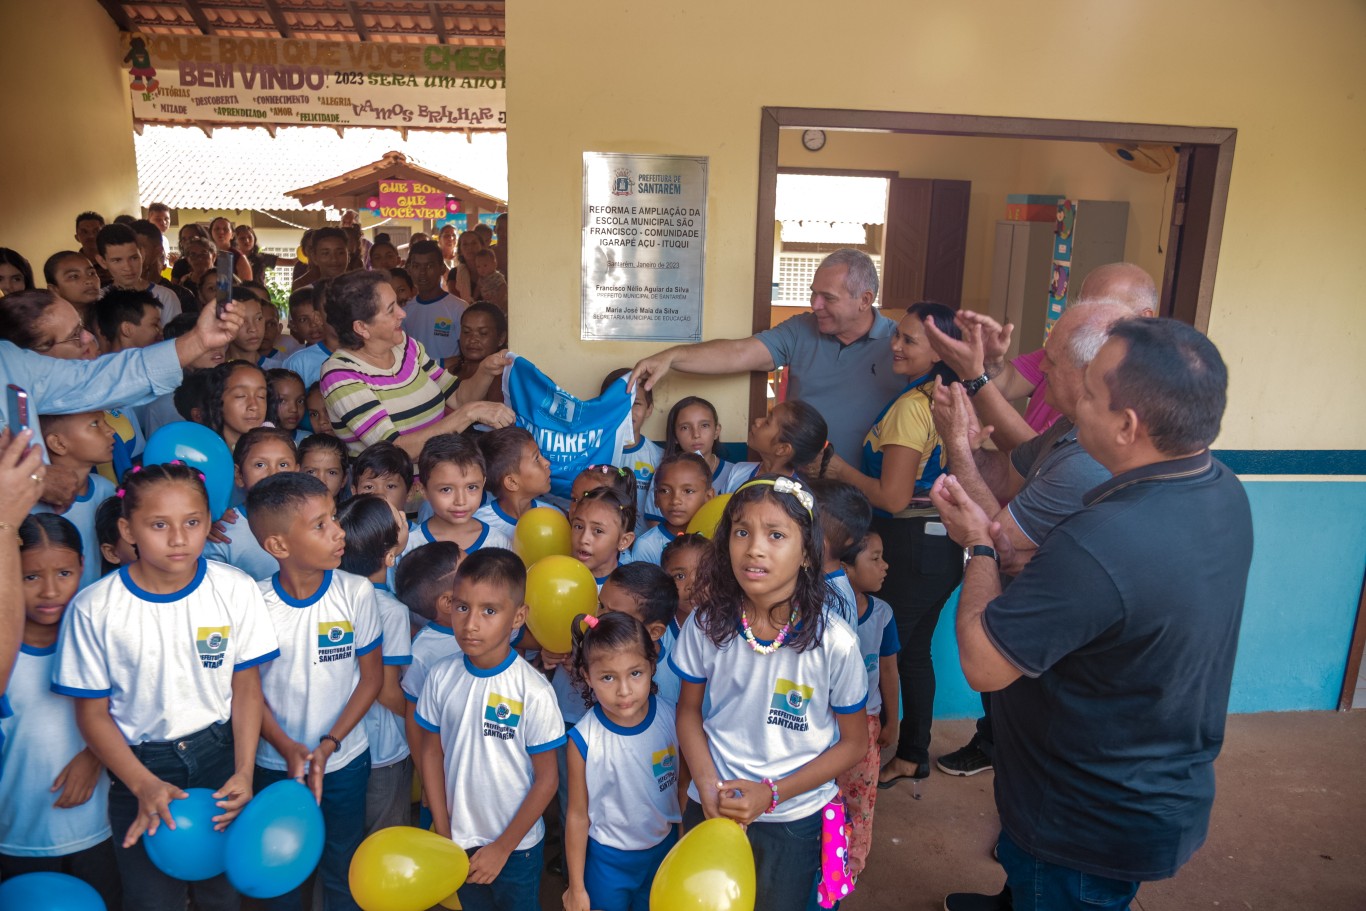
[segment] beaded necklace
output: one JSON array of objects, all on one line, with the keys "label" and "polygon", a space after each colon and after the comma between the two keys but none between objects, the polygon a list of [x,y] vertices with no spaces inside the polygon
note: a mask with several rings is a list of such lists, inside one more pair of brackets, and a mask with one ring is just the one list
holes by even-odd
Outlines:
[{"label": "beaded necklace", "polygon": [[746,615],[742,612],[741,623],[745,642],[752,650],[760,654],[771,654],[781,648],[797,619],[797,612],[793,609],[788,621],[777,634],[771,644],[765,645],[761,644],[756,640]]}]

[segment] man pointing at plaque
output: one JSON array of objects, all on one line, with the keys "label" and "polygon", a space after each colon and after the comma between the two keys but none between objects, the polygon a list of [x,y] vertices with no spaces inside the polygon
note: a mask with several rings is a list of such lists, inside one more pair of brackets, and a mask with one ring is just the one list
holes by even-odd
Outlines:
[{"label": "man pointing at plaque", "polygon": [[789,399],[802,399],[816,408],[827,422],[830,442],[842,458],[857,465],[863,440],[882,408],[904,389],[905,380],[893,373],[890,341],[898,324],[872,308],[878,292],[878,277],[872,259],[858,250],[842,249],[826,257],[816,271],[811,284],[810,312],[789,319],[772,328],[745,339],[719,339],[673,347],[637,362],[630,378],[632,389],[638,381],[651,390],[670,370],[698,374],[716,375],[789,368]]}]

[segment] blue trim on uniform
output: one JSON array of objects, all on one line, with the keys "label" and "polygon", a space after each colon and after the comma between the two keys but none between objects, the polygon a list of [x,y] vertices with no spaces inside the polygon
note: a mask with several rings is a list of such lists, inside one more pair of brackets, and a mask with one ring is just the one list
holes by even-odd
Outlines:
[{"label": "blue trim on uniform", "polygon": [[280,585],[280,576],[278,572],[272,575],[271,582],[273,589],[286,605],[296,608],[304,608],[309,607],[318,602],[329,590],[333,575],[332,569],[324,572],[322,583],[313,594],[302,600],[297,600],[288,595]]},{"label": "blue trim on uniform", "polygon": [[476,540],[465,550],[467,554],[477,551],[483,546],[490,532],[490,526],[480,520],[474,520],[482,527],[482,531]]},{"label": "blue trim on uniform", "polygon": [[279,647],[269,652],[258,657],[234,665],[233,669],[234,673],[240,671],[249,669],[280,657],[281,653]]},{"label": "blue trim on uniform", "polygon": [[120,578],[131,594],[142,600],[154,603],[170,603],[181,600],[194,593],[204,579],[206,572],[207,560],[202,556],[198,558],[196,572],[192,581],[183,588],[177,591],[165,594],[159,594],[148,592],[142,589],[132,580],[129,567],[123,566],[118,570]]},{"label": "blue trim on uniform", "polygon": [[867,606],[864,612],[860,615],[858,615],[857,620],[858,625],[861,626],[872,616],[874,609],[874,603],[872,597],[867,597]]},{"label": "blue trim on uniform", "polygon": [[847,576],[846,571],[842,568],[825,574],[824,579],[827,581],[831,581],[838,578]]},{"label": "blue trim on uniform", "polygon": [[392,593],[392,591],[386,582],[372,582],[372,584],[376,590]]},{"label": "blue trim on uniform", "polygon": [[382,632],[375,640],[363,647],[355,651],[356,657],[361,657],[369,653],[382,645],[383,639]]},{"label": "blue trim on uniform", "polygon": [[[506,523],[515,527],[518,520],[504,511],[496,497],[490,505],[493,512]],[[536,501],[533,499],[533,509]]]},{"label": "blue trim on uniform", "polygon": [[705,684],[708,679],[691,676],[687,674],[678,667],[671,656],[667,660],[668,665],[680,679],[686,682],[696,684]]},{"label": "blue trim on uniform", "polygon": [[566,737],[562,736],[546,743],[527,747],[527,754],[534,755],[556,749],[566,744]]},{"label": "blue trim on uniform", "polygon": [[87,478],[85,485],[86,490],[84,495],[76,495],[73,501],[82,503],[89,502],[93,496],[95,485],[92,480]]},{"label": "blue trim on uniform", "polygon": [[[725,467],[728,463],[725,459],[718,455],[718,460],[717,465],[712,474],[712,481],[715,482],[720,476]],[[715,455],[715,445],[713,448],[713,452]]]},{"label": "blue trim on uniform", "polygon": [[415,295],[411,300],[413,302],[424,305],[428,305],[440,302],[445,298],[452,296],[448,293],[443,291],[440,296],[424,300]]},{"label": "blue trim on uniform", "polygon": [[23,654],[35,657],[47,657],[55,654],[57,649],[57,645],[55,641],[51,646],[41,648],[29,645],[21,642],[20,651]]},{"label": "blue trim on uniform", "polygon": [[675,614],[675,617],[670,618],[667,628],[674,635],[675,641],[681,633],[681,627],[678,623]]},{"label": "blue trim on uniform", "polygon": [[608,575],[601,577],[594,577],[595,582],[600,589],[610,577],[610,572]]},{"label": "blue trim on uniform", "polygon": [[55,682],[50,685],[50,691],[58,694],[75,698],[104,698],[112,695],[112,688],[108,688],[101,690],[92,690],[66,686]]},{"label": "blue trim on uniform", "polygon": [[508,655],[495,667],[488,669],[482,669],[473,664],[468,655],[462,654],[462,658],[466,669],[471,675],[480,678],[488,678],[496,676],[507,670],[518,657],[516,653],[510,650]]},{"label": "blue trim on uniform", "polygon": [[427,720],[419,713],[415,711],[414,718],[417,724],[423,729],[433,733],[440,734],[440,727]]},{"label": "blue trim on uniform", "polygon": [[414,704],[415,705],[419,701],[419,697],[415,695],[411,694],[404,690],[403,693],[405,700]]},{"label": "blue trim on uniform", "polygon": [[1345,475],[1366,474],[1366,450],[1218,450],[1213,452],[1213,456],[1236,474],[1319,475]]},{"label": "blue trim on uniform", "polygon": [[412,655],[393,656],[385,655],[382,659],[382,665],[387,666],[403,666],[412,664]]},{"label": "blue trim on uniform", "polygon": [[868,696],[866,695],[855,704],[848,706],[831,706],[833,712],[837,714],[851,714],[864,711],[866,708]]},{"label": "blue trim on uniform", "polygon": [[510,641],[510,645],[514,648],[520,645],[525,636],[527,628],[525,624],[519,626]]},{"label": "blue trim on uniform", "polygon": [[430,520],[430,518],[418,524],[417,530],[422,536],[426,538],[427,543],[437,543],[437,539],[432,535],[428,527]]},{"label": "blue trim on uniform", "polygon": [[636,725],[628,727],[619,725],[610,720],[600,704],[594,706],[592,710],[601,724],[613,733],[623,736],[633,736],[647,731],[653,723],[656,715],[656,697],[652,694],[649,698],[649,705],[646,716],[641,722]]},{"label": "blue trim on uniform", "polygon": [[452,627],[442,625],[434,621],[430,621],[425,628],[432,630],[440,634],[451,636],[455,635]]},{"label": "blue trim on uniform", "polygon": [[566,733],[567,743],[571,743],[575,746],[582,757],[586,760],[588,753],[588,746],[586,741],[577,727],[573,727]]}]

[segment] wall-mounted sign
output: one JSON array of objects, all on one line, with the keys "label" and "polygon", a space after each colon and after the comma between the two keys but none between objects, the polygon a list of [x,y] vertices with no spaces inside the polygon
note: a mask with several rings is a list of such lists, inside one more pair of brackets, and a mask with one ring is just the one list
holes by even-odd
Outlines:
[{"label": "wall-mounted sign", "polygon": [[412,181],[380,181],[378,195],[367,198],[367,207],[375,217],[406,219],[440,219],[463,212],[460,199],[447,196],[445,192],[435,187]]},{"label": "wall-mounted sign", "polygon": [[674,341],[699,341],[702,336],[703,291],[708,159],[703,157],[634,155],[586,152],[583,156],[582,259],[582,338],[586,340],[618,339]]},{"label": "wall-mounted sign", "polygon": [[502,48],[459,48],[450,46],[207,36],[125,34],[123,38],[134,117],[138,122],[223,124],[360,126],[420,129],[504,129],[506,124],[504,53]]}]

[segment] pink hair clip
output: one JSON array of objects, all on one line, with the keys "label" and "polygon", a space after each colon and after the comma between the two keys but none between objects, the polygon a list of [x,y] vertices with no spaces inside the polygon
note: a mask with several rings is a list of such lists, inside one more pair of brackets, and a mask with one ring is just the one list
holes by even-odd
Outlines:
[{"label": "pink hair clip", "polygon": [[184,465],[184,461],[177,459],[172,459],[169,464],[179,466]]},{"label": "pink hair clip", "polygon": [[586,626],[591,629],[596,628],[600,620],[595,615],[585,615],[583,621]]},{"label": "pink hair clip", "polygon": [[134,474],[141,472],[143,466],[139,465],[135,465],[130,471]]},{"label": "pink hair clip", "polygon": [[200,472],[199,471],[198,476],[201,481],[202,482],[206,483],[206,477],[204,473]]},{"label": "pink hair clip", "polygon": [[117,489],[115,495],[119,498],[123,498],[127,492],[122,488]]}]

